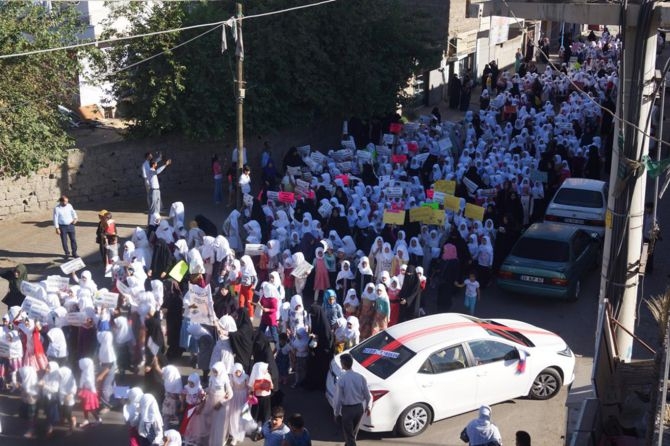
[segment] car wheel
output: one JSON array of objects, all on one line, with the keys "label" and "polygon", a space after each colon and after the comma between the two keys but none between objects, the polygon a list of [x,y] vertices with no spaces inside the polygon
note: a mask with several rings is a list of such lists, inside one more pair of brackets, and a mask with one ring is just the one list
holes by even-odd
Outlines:
[{"label": "car wheel", "polygon": [[427,428],[431,421],[432,415],[428,406],[422,403],[416,403],[404,410],[398,419],[396,429],[397,433],[402,436],[407,437],[415,436],[423,432]]},{"label": "car wheel", "polygon": [[555,396],[560,390],[562,386],[562,380],[560,375],[554,368],[547,368],[538,374],[531,387],[529,395],[532,399],[541,400],[546,400]]},{"label": "car wheel", "polygon": [[578,279],[574,287],[571,296],[570,294],[570,299],[571,301],[575,301],[579,298],[581,291],[581,281],[582,280]]}]

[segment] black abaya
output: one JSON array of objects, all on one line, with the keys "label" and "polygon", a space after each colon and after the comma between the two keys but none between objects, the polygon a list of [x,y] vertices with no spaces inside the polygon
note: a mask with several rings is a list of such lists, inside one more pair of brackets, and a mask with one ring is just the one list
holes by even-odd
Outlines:
[{"label": "black abaya", "polygon": [[162,307],[166,309],[166,317],[167,339],[168,349],[166,355],[169,360],[179,358],[183,352],[180,346],[180,338],[183,316],[182,317],[183,304],[182,293],[177,283],[172,281],[168,281],[165,287],[165,298]]},{"label": "black abaya", "polygon": [[151,263],[151,277],[157,279],[163,279],[163,274],[167,275],[174,264],[174,258],[168,247],[167,243],[161,239],[157,239],[154,248]]},{"label": "black abaya", "polygon": [[419,310],[421,305],[421,301],[420,297],[421,293],[421,285],[420,280],[415,271],[415,267],[412,265],[408,265],[402,287],[398,295],[401,300],[401,305],[400,318],[401,322],[413,319],[419,316]]},{"label": "black abaya", "polygon": [[237,331],[229,333],[230,340],[232,349],[235,356],[235,361],[241,364],[248,374],[250,371],[252,362],[251,362],[253,339],[253,326],[245,308],[239,308],[233,316],[237,325]]},{"label": "black abaya", "polygon": [[327,375],[333,355],[333,337],[331,329],[325,313],[322,306],[314,303],[309,310],[311,321],[312,332],[317,338],[317,345],[315,349],[310,349],[310,353],[307,364],[307,375],[304,384],[307,389],[312,390],[325,390],[326,381]]}]

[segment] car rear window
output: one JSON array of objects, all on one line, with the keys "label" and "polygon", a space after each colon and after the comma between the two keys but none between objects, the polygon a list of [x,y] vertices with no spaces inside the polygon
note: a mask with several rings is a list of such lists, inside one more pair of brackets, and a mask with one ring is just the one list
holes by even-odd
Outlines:
[{"label": "car rear window", "polygon": [[513,255],[519,257],[532,260],[554,262],[566,262],[570,259],[568,242],[529,237],[521,237],[512,250]]},{"label": "car rear window", "polygon": [[561,188],[557,193],[553,201],[557,204],[571,206],[591,208],[603,208],[603,197],[601,192],[581,189],[565,188]]},{"label": "car rear window", "polygon": [[383,379],[388,378],[413,357],[415,353],[400,342],[385,332],[381,332],[376,335],[364,341],[356,346],[349,352],[355,360],[370,372]]}]

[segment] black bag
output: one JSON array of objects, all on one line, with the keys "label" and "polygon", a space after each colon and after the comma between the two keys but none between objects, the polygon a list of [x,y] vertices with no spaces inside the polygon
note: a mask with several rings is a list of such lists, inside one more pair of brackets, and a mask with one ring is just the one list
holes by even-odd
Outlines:
[{"label": "black bag", "polygon": [[465,428],[461,431],[460,436],[461,441],[468,443],[469,441],[469,437],[467,433],[467,428]]}]

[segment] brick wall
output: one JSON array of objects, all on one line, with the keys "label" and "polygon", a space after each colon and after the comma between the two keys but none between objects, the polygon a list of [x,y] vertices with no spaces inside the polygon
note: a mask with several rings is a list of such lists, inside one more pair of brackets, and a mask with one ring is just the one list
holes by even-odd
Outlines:
[{"label": "brick wall", "polygon": [[[228,168],[233,145],[228,143],[200,143],[182,140],[177,138],[111,142],[99,144],[93,132],[84,143],[77,143],[81,148],[68,151],[67,160],[60,164],[54,164],[25,177],[9,178],[0,178],[0,220],[7,220],[53,209],[60,195],[65,194],[79,207],[95,202],[104,205],[105,199],[115,198],[120,199],[145,194],[140,168],[146,151],[161,150],[166,158],[172,158],[173,164],[160,175],[161,188],[166,191],[209,188],[213,182],[210,169],[211,155],[217,153],[224,162],[224,170]],[[341,122],[330,121],[304,129],[292,130],[262,137],[247,136],[248,160],[253,169],[260,165],[260,157],[264,140],[269,141],[273,149],[273,159],[279,166],[286,150],[293,145],[311,144],[313,148],[323,150],[336,147],[341,131]],[[96,131],[102,140],[108,130],[100,129]]]},{"label": "brick wall", "polygon": [[448,26],[449,36],[452,37],[462,34],[472,32],[476,32],[479,30],[480,20],[479,18],[466,18],[467,14],[467,0],[449,0],[449,17]]}]

